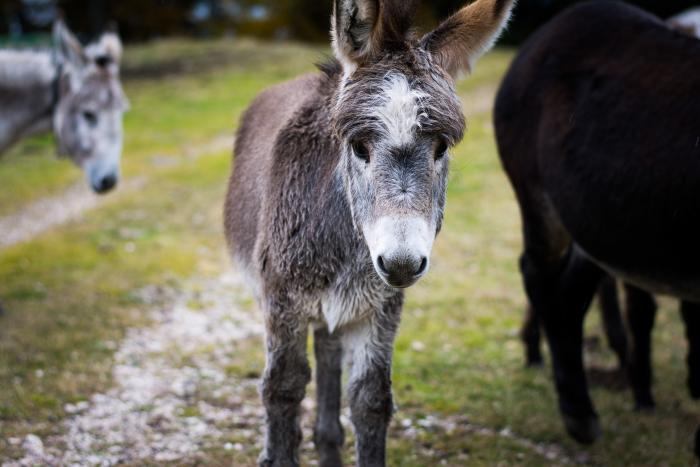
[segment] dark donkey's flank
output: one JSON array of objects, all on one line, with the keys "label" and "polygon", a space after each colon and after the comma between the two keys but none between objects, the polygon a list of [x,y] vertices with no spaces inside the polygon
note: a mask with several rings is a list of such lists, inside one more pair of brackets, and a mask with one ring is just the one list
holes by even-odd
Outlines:
[{"label": "dark donkey's flank", "polygon": [[322,71],[270,89],[257,98],[243,118],[236,143],[236,157],[225,208],[226,231],[233,256],[248,272],[265,315],[267,360],[261,392],[267,415],[265,447],[260,458],[260,465],[297,465],[300,439],[299,409],[310,375],[306,352],[307,330],[312,324],[317,362],[318,414],[314,434],[322,465],[339,465],[343,434],[339,418],[342,353],[352,362],[349,378],[349,397],[359,465],[384,465],[387,427],[392,413],[391,368],[393,340],[400,318],[404,289],[419,279],[427,270],[432,243],[441,225],[446,192],[449,148],[462,138],[465,122],[453,83],[457,75],[470,69],[476,59],[492,45],[510,15],[511,0],[477,0],[461,10],[420,41],[410,33],[412,4],[406,1],[335,0],[332,38],[337,59]]},{"label": "dark donkey's flank", "polygon": [[523,47],[511,67],[498,94],[495,111],[496,134],[502,162],[516,192],[523,220],[524,246],[521,267],[527,293],[534,310],[543,323],[551,351],[560,407],[568,432],[581,442],[592,442],[599,434],[599,423],[589,395],[582,358],[582,319],[605,272],[647,291],[672,294],[684,300],[684,316],[691,344],[689,358],[692,374],[700,369],[699,326],[700,276],[700,92],[700,42],[670,29],[663,21],[636,8],[617,2],[592,2],[573,7],[546,25]]}]

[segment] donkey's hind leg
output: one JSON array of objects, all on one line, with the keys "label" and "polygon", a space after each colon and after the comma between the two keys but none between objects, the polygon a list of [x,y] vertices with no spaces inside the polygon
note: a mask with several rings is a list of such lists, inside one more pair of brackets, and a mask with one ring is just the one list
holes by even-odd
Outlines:
[{"label": "donkey's hind leg", "polygon": [[528,293],[542,320],[551,352],[555,382],[559,397],[559,405],[567,430],[572,437],[582,443],[591,443],[599,436],[600,430],[598,418],[590,398],[583,362],[583,319],[589,307],[603,273],[598,267],[572,247],[568,255],[562,259],[556,269],[546,268],[539,264],[526,253],[521,261],[522,270]]},{"label": "donkey's hind leg", "polygon": [[259,459],[259,465],[266,467],[295,467],[299,465],[299,457],[298,452],[302,434],[299,422],[300,404],[305,394],[305,388],[311,378],[306,352],[308,323],[302,323],[292,310],[285,310],[273,308],[267,310],[266,323],[266,366],[262,384],[262,397],[267,416],[265,445]]},{"label": "donkey's hind leg", "polygon": [[540,346],[541,346],[541,341],[540,320],[536,314],[532,305],[528,304],[528,306],[524,322],[520,332],[521,338],[525,346],[526,366],[531,367],[541,366],[543,363],[543,359]]},{"label": "donkey's hind leg", "polygon": [[629,366],[629,376],[634,395],[636,409],[650,409],[656,406],[651,392],[652,371],[651,364],[651,334],[654,324],[657,307],[656,303],[652,295],[645,291],[625,283],[627,316],[632,339]]},{"label": "donkey's hind leg", "polygon": [[325,324],[317,328],[314,333],[314,345],[316,364],[317,416],[314,429],[314,439],[321,467],[336,467],[342,465],[341,454],[341,448],[344,442],[344,432],[340,422],[342,355],[342,346],[339,336],[330,334]]},{"label": "donkey's hind leg", "polygon": [[608,343],[617,356],[618,360],[619,369],[623,370],[627,365],[628,350],[627,333],[626,327],[623,321],[618,297],[617,284],[616,280],[611,276],[606,276],[603,280],[599,288],[598,293],[603,323]]},{"label": "donkey's hind leg", "polygon": [[387,301],[381,310],[377,310],[376,314],[363,323],[357,324],[343,330],[343,348],[351,359],[348,394],[352,422],[355,429],[357,463],[359,467],[377,467],[386,465],[386,440],[388,428],[393,411],[393,403],[391,385],[391,363],[393,343],[401,314],[402,296],[396,296]]},{"label": "donkey's hind leg", "polygon": [[688,368],[688,385],[691,396],[695,399],[700,398],[700,304],[687,302],[681,302],[681,310],[685,325],[688,344],[687,364]]},{"label": "donkey's hind leg", "polygon": [[583,319],[602,277],[602,271],[578,251],[546,197],[539,192],[537,186],[527,185],[521,186],[515,183],[516,192],[518,196],[523,220],[524,250],[520,264],[526,292],[535,313],[543,324],[550,350],[561,414],[569,434],[581,443],[592,443],[600,433],[598,418],[590,398],[583,363]]}]

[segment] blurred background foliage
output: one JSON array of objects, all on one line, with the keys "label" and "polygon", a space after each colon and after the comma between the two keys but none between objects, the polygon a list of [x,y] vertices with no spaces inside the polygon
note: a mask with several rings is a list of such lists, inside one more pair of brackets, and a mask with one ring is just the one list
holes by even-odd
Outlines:
[{"label": "blurred background foliage", "polygon": [[[94,36],[112,22],[117,23],[122,37],[130,43],[167,36],[221,37],[226,36],[250,36],[272,39],[291,39],[314,42],[327,41],[332,0],[0,0],[0,35],[13,42],[29,42],[42,39],[58,11],[63,11],[70,26],[84,39]],[[520,0],[514,21],[504,39],[507,43],[516,44],[522,41],[539,26],[564,8],[582,0]],[[418,28],[425,29],[432,26],[464,4],[466,0],[434,0],[421,2],[417,14]],[[629,1],[663,17],[667,17],[698,4],[696,0],[635,0]]]}]

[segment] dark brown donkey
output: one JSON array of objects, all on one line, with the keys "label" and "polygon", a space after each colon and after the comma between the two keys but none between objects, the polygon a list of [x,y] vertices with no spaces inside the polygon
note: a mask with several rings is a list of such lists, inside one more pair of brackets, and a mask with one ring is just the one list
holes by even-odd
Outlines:
[{"label": "dark brown donkey", "polygon": [[495,112],[496,133],[502,161],[517,195],[523,219],[524,247],[521,266],[528,297],[545,330],[551,351],[560,407],[568,432],[580,442],[592,442],[599,434],[599,423],[589,395],[582,359],[582,319],[605,272],[647,291],[670,294],[684,299],[683,314],[690,338],[689,365],[698,375],[700,314],[700,251],[700,114],[700,42],[668,28],[663,21],[640,10],[617,2],[592,2],[573,7],[547,24],[524,46],[513,63],[498,94]]},{"label": "dark brown donkey", "polygon": [[392,411],[391,376],[392,347],[401,312],[403,291],[426,273],[433,240],[441,225],[447,185],[448,150],[463,137],[465,122],[453,82],[458,75],[469,71],[476,59],[492,45],[509,16],[512,0],[479,0],[467,6],[420,40],[410,34],[412,4],[406,1],[335,0],[332,41],[337,59],[318,73],[269,89],[256,99],[243,118],[236,143],[236,158],[225,209],[227,235],[234,258],[247,270],[265,316],[267,361],[261,391],[267,414],[267,432],[260,465],[297,465],[300,439],[299,409],[310,375],[306,352],[307,330],[312,325],[317,362],[318,410],[314,439],[323,465],[339,465],[343,431],[339,422],[341,354],[350,359],[349,396],[359,466],[385,464],[385,440]]},{"label": "dark brown donkey", "polygon": [[[636,409],[652,409],[655,405],[651,389],[652,376],[651,353],[651,333],[654,324],[657,306],[653,295],[630,284],[623,284],[625,292],[625,311],[628,319],[625,327],[619,304],[616,280],[608,275],[601,283],[598,294],[603,322],[608,343],[617,355],[620,369],[627,371],[634,396]],[[526,361],[528,366],[540,366],[543,361],[540,349],[540,319],[529,306],[521,333],[525,346]],[[693,9],[666,20],[668,26],[687,35],[700,39],[700,9]],[[688,386],[693,398],[700,398],[700,368],[693,368],[690,357],[688,361],[689,367]],[[700,345],[691,341],[700,337],[699,333],[687,332],[687,336],[692,345]],[[686,313],[687,305],[681,304],[681,313]],[[629,349],[627,334],[628,330],[631,338]]]}]

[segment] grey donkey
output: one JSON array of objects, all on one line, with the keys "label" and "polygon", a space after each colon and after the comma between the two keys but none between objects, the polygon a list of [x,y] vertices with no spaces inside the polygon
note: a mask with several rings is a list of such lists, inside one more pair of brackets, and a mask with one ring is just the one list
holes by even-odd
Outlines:
[{"label": "grey donkey", "polygon": [[493,44],[509,17],[513,1],[479,0],[469,4],[421,39],[411,33],[412,2],[401,0],[335,0],[331,34],[336,58],[317,72],[266,90],[255,100],[242,118],[235,149],[235,162],[225,206],[225,228],[232,255],[247,273],[266,320],[266,367],[260,389],[267,416],[265,447],[258,460],[261,466],[294,466],[299,464],[298,448],[302,437],[299,422],[300,405],[311,375],[306,353],[308,328],[314,332],[318,410],[313,437],[323,466],[340,466],[344,434],[339,420],[342,357],[350,363],[348,397],[356,438],[357,464],[363,466],[385,465],[387,430],[393,410],[391,383],[392,348],[402,309],[403,291],[428,271],[430,250],[442,223],[448,174],[449,149],[461,140],[466,124],[455,89],[455,78],[470,70],[477,58]]},{"label": "grey donkey", "polygon": [[115,32],[106,32],[96,42],[83,47],[61,20],[57,20],[53,28],[54,50],[32,51],[0,50],[0,154],[25,137],[54,131],[59,154],[67,156],[85,172],[89,184],[95,192],[104,193],[115,187],[118,182],[123,139],[123,115],[129,106],[119,80],[119,67],[122,51],[121,41]]}]

